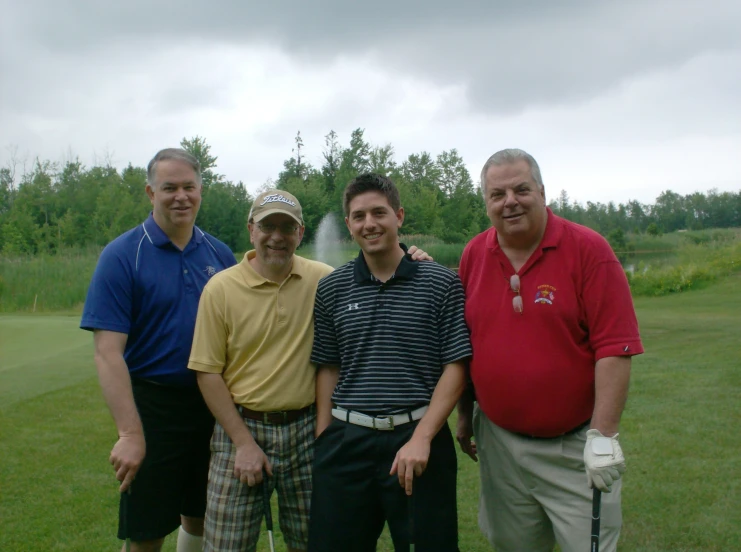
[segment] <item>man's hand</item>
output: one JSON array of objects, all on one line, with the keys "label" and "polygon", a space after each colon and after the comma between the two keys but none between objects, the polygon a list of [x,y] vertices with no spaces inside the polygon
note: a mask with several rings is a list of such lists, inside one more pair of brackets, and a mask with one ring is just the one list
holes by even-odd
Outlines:
[{"label": "man's hand", "polygon": [[251,487],[258,485],[262,482],[263,478],[262,471],[265,470],[269,476],[272,476],[272,468],[268,459],[262,450],[256,443],[253,442],[242,446],[237,447],[234,468],[234,474],[241,482],[246,484]]},{"label": "man's hand", "polygon": [[116,472],[116,479],[121,482],[119,489],[120,492],[126,492],[135,478],[136,474],[144,459],[146,451],[146,446],[143,434],[138,433],[121,435],[111,451],[109,460]]},{"label": "man's hand", "polygon": [[473,440],[472,417],[470,413],[462,413],[459,409],[456,431],[456,438],[463,452],[469,456],[472,460],[476,462],[478,461],[476,444]]},{"label": "man's hand", "polygon": [[420,249],[416,246],[412,245],[412,246],[408,248],[408,254],[410,254],[413,260],[418,261],[434,261],[433,257],[428,254],[424,251]]},{"label": "man's hand", "polygon": [[425,470],[429,459],[430,451],[430,442],[423,438],[413,436],[397,453],[391,468],[390,475],[398,474],[399,484],[404,488],[407,495],[411,496],[412,492],[414,476],[420,477]]},{"label": "man's hand", "polygon": [[616,434],[612,437],[604,437],[600,431],[591,428],[587,433],[587,439],[584,452],[584,459],[588,484],[590,488],[595,487],[603,492],[610,492],[613,482],[619,479],[626,468],[625,459]]}]

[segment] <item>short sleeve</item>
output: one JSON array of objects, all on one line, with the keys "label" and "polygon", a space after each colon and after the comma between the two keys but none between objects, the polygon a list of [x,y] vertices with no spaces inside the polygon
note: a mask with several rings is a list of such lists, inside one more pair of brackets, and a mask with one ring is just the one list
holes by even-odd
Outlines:
[{"label": "short sleeve", "polygon": [[211,373],[222,373],[226,364],[227,341],[229,334],[225,316],[224,294],[219,289],[212,285],[207,285],[204,289],[199,302],[191,352],[188,364],[188,368],[195,371]]},{"label": "short sleeve", "polygon": [[327,304],[327,298],[328,294],[326,288],[322,289],[321,282],[317,293],[314,306],[314,340],[312,349],[311,360],[316,366],[325,365],[340,366],[341,362],[332,313]]},{"label": "short sleeve", "polygon": [[80,326],[83,330],[106,330],[129,334],[132,322],[134,278],[130,265],[109,245],[103,251],[96,266],[87,294]]},{"label": "short sleeve", "polygon": [[586,274],[583,291],[583,301],[586,312],[590,344],[595,354],[595,361],[612,356],[630,356],[640,354],[644,352],[639,336],[638,325],[628,282],[622,267],[617,259],[600,261]]},{"label": "short sleeve", "polygon": [[465,303],[464,293],[461,281],[457,275],[453,275],[450,280],[447,291],[444,295],[438,318],[438,335],[440,346],[440,358],[443,365],[470,357],[472,353],[469,331],[465,321],[464,309]]}]

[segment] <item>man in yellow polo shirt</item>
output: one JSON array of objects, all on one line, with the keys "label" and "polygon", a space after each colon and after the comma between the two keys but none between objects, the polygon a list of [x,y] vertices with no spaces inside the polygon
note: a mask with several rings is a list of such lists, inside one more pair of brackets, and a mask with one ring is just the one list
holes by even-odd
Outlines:
[{"label": "man in yellow polo shirt", "polygon": [[[203,291],[199,305],[192,350],[188,367],[196,371],[200,389],[217,422],[212,440],[203,551],[252,551],[256,549],[263,513],[261,484],[278,493],[280,526],[289,551],[302,551],[307,549],[315,420],[315,368],[309,363],[313,340],[313,307],[318,280],[333,271],[331,266],[293,255],[304,234],[301,206],[294,196],[284,191],[274,190],[259,195],[250,213],[248,226],[254,250],[248,252],[240,263],[213,276]],[[270,477],[263,482],[263,469]]]}]

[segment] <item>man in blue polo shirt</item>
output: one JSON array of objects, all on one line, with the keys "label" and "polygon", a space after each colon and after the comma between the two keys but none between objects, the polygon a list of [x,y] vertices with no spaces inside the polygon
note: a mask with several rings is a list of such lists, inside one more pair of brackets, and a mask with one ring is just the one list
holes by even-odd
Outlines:
[{"label": "man in blue polo shirt", "polygon": [[213,418],[197,387],[195,375],[187,368],[199,299],[204,286],[214,274],[237,263],[230,248],[194,225],[201,201],[201,179],[199,162],[182,149],[163,149],[148,164],[146,190],[154,209],[145,222],[115,239],[103,250],[90,284],[80,327],[94,332],[95,358],[102,392],[116,424],[119,437],[109,456],[121,486],[118,537],[131,540],[131,551],[159,551],[166,536],[180,525],[177,552],[193,552],[201,550]]}]

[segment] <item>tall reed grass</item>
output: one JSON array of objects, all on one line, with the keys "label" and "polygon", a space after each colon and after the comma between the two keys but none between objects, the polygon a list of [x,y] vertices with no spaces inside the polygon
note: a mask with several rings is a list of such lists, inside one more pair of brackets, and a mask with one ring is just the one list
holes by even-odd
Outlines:
[{"label": "tall reed grass", "polygon": [[64,250],[52,255],[25,256],[12,258],[0,256],[0,312],[46,312],[70,310],[81,310],[92,274],[101,251],[100,247]]},{"label": "tall reed grass", "polygon": [[731,242],[726,239],[699,244],[687,244],[679,247],[676,260],[673,264],[654,266],[648,264],[638,263],[632,272],[626,272],[633,296],[659,296],[701,288],[712,282],[741,270],[741,240],[736,237]]},{"label": "tall reed grass", "polygon": [[[741,229],[725,229],[674,233],[657,237],[628,235],[628,241],[634,244],[636,254],[642,251],[672,251],[676,253],[658,262],[637,262],[628,276],[634,296],[655,296],[695,289],[741,269]],[[89,281],[100,253],[100,248],[92,248],[59,250],[55,255],[24,256],[11,258],[0,256],[0,312],[41,312],[80,311],[84,301]],[[434,257],[435,261],[454,269],[458,267],[465,244],[447,244],[435,237],[422,235],[405,235],[400,237],[405,244],[420,247]],[[344,241],[337,244],[343,263],[357,256],[359,249],[354,242]],[[298,254],[316,259],[314,246],[310,244],[299,249]]]}]

